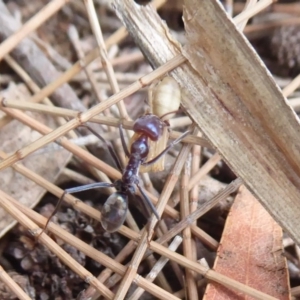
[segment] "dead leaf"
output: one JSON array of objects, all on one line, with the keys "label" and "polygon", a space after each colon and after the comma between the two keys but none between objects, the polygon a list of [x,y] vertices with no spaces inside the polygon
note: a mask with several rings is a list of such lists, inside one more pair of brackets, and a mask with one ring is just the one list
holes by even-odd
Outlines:
[{"label": "dead leaf", "polygon": [[[279,299],[290,299],[289,292],[289,282],[286,261],[283,255],[282,242],[282,231],[280,227],[262,206],[243,185],[238,194],[230,211],[219,248],[217,257],[214,267],[215,271]],[[215,283],[210,283],[207,288],[204,299],[252,299],[240,293],[235,292]]]}]

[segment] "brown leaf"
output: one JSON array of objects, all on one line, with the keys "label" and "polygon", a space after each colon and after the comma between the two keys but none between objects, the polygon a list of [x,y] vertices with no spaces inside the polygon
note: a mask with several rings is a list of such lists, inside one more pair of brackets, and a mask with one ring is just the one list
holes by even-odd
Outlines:
[{"label": "brown leaf", "polygon": [[[290,299],[289,294],[289,280],[287,272],[286,260],[282,254],[282,230],[269,214],[244,186],[242,186],[235,200],[228,217],[220,245],[218,251],[218,255],[214,267],[216,271],[231,278],[279,299]],[[210,284],[207,288],[205,299],[245,299],[246,296],[228,289],[218,284]]]}]

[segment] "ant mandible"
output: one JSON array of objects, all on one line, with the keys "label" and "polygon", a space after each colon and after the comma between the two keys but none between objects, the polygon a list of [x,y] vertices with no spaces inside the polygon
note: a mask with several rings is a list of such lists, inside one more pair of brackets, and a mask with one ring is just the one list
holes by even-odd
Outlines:
[{"label": "ant mandible", "polygon": [[157,141],[161,138],[164,128],[169,125],[167,121],[162,120],[166,114],[160,117],[153,114],[146,114],[136,120],[133,126],[133,131],[139,135],[132,143],[129,151],[126,144],[123,132],[122,124],[118,125],[123,149],[128,159],[128,163],[123,171],[121,165],[112,146],[90,127],[86,126],[91,132],[106,144],[118,168],[122,173],[121,179],[111,183],[102,182],[94,183],[72,188],[66,189],[59,200],[57,205],[54,211],[47,221],[44,230],[45,230],[52,217],[57,211],[61,202],[66,194],[79,192],[92,189],[100,188],[115,187],[117,191],[108,197],[101,210],[101,223],[104,229],[109,232],[115,232],[122,226],[125,220],[128,208],[128,197],[135,194],[136,186],[142,195],[142,199],[151,210],[158,220],[160,217],[156,209],[143,189],[140,185],[138,175],[140,166],[148,166],[153,164],[159,160],[167,151],[182,140],[186,136],[191,132],[187,131],[167,146],[164,150],[151,160],[146,161],[149,153],[149,139],[152,141]]}]

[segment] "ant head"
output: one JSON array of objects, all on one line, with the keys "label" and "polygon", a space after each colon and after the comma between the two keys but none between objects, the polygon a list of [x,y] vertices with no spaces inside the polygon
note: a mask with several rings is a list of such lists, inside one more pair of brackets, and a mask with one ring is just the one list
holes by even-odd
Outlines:
[{"label": "ant head", "polygon": [[149,138],[154,141],[157,141],[161,136],[163,131],[163,127],[167,125],[157,116],[152,114],[147,114],[137,119],[134,124],[133,127],[134,132],[143,134],[147,136]]}]

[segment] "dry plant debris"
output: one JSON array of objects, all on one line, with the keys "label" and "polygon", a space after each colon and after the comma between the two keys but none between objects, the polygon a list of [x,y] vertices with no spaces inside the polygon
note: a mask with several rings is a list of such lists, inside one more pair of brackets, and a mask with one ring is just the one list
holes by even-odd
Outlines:
[{"label": "dry plant debris", "polygon": [[[109,299],[219,299],[223,298],[288,299],[299,294],[300,287],[299,204],[298,119],[283,97],[290,97],[289,104],[297,111],[300,106],[297,91],[299,80],[282,78],[278,82],[283,88],[283,96],[240,32],[244,30],[245,35],[261,54],[270,70],[290,76],[299,73],[297,29],[299,25],[299,3],[274,3],[270,0],[252,1],[223,1],[229,15],[235,15],[232,23],[216,1],[170,1],[156,0],[148,7],[139,6],[132,1],[84,1],[40,0],[31,2],[19,0],[0,2],[0,45],[1,71],[0,76],[1,102],[0,203],[2,208],[1,235],[10,230],[13,224],[7,216],[11,215],[19,224],[1,240],[0,299],[96,299],[100,296]],[[102,142],[97,143],[88,130],[80,125],[86,122],[112,143],[123,166],[126,162],[119,138],[118,126],[121,121],[129,141],[133,122],[149,108],[145,104],[148,87],[167,74],[173,76],[182,88],[182,110],[171,121],[170,139],[174,140],[188,128],[194,133],[184,139],[182,147],[174,147],[166,157],[164,172],[139,174],[147,194],[156,207],[161,219],[158,223],[154,216],[148,221],[138,198],[130,202],[126,223],[115,233],[105,232],[100,224],[100,208],[114,188],[64,196],[71,208],[63,206],[50,222],[47,232],[41,233],[65,187],[98,182],[112,182],[122,177],[107,157],[108,151]],[[284,228],[284,249],[292,287],[290,291],[285,259],[281,252],[281,229],[276,221]],[[232,196],[243,183],[252,191],[270,214],[266,212],[245,187],[241,187],[232,207]],[[230,252],[234,258],[246,255],[255,259],[233,261],[221,259]],[[38,207],[36,213],[32,209],[45,191],[49,192]],[[153,7],[157,8],[172,29],[172,35]],[[65,186],[59,187],[56,180],[59,174],[64,178]],[[68,167],[64,168],[71,153],[75,155]],[[252,234],[245,234],[244,226],[250,226]],[[126,28],[139,48],[128,38]],[[258,233],[260,245],[253,243]],[[147,61],[156,69],[153,73]],[[78,144],[84,139],[87,146]],[[185,33],[181,19],[183,13]],[[258,284],[268,281],[268,286]]]},{"label": "dry plant debris", "polygon": [[[289,299],[289,285],[288,281],[286,261],[282,254],[282,230],[278,225],[261,205],[249,192],[245,187],[241,187],[235,199],[228,216],[214,265],[214,269],[219,272],[264,292],[278,299]],[[204,299],[233,299],[238,298],[242,296],[219,285],[208,284]]]},{"label": "dry plant debris", "polygon": [[[0,185],[5,192],[17,198],[20,202],[29,207],[35,207],[45,193],[45,189],[37,185],[32,181],[25,177],[20,175],[15,169],[7,169],[1,173],[1,181]],[[71,155],[65,150],[61,149],[58,157],[53,156],[51,151],[46,152],[41,155],[34,155],[30,156],[23,161],[24,166],[48,180],[54,182],[68,162]],[[5,158],[4,153],[12,153],[40,137],[40,134],[23,125],[14,119],[0,133],[0,139],[3,141],[0,154],[1,158]],[[17,101],[25,101],[30,97],[30,93],[24,84],[17,85],[11,81],[8,87],[0,92],[0,98],[13,99]],[[0,212],[0,235],[2,236],[16,224],[16,221],[14,220],[2,210]],[[29,113],[37,120],[53,128],[57,126],[52,117],[47,116],[34,113]],[[6,115],[2,113],[2,121]]]}]

